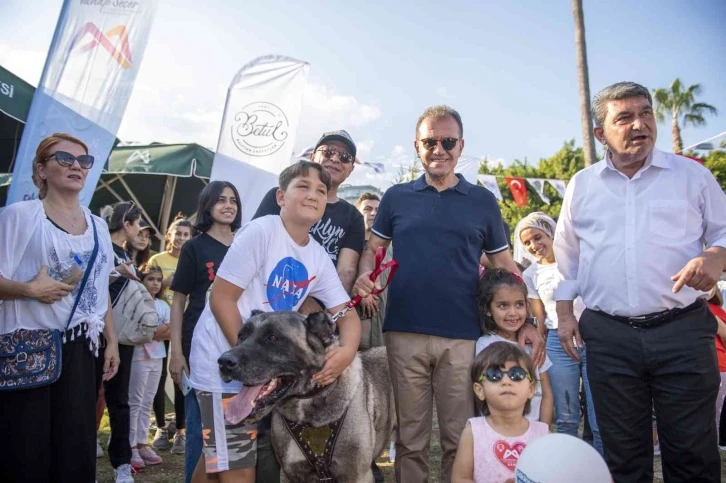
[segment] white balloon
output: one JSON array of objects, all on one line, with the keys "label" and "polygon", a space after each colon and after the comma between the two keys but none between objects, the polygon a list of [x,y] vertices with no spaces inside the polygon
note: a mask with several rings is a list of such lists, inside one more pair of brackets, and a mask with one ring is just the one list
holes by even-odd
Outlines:
[{"label": "white balloon", "polygon": [[598,452],[587,443],[573,436],[555,433],[542,437],[527,445],[518,460],[515,473],[517,483],[612,483],[612,478],[605,462]]}]

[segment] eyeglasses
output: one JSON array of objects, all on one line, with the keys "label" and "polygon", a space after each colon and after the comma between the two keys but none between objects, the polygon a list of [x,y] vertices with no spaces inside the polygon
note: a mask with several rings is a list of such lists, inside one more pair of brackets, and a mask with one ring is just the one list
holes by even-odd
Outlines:
[{"label": "eyeglasses", "polygon": [[46,161],[53,157],[54,157],[59,164],[64,167],[71,167],[77,160],[79,165],[82,169],[89,169],[93,166],[94,162],[94,156],[86,154],[77,157],[67,152],[61,151],[57,151],[46,158]]},{"label": "eyeglasses", "polygon": [[479,378],[479,382],[482,382],[485,377],[489,381],[495,383],[501,381],[504,374],[507,374],[510,380],[514,382],[518,382],[528,378],[531,382],[531,375],[526,370],[519,366],[515,366],[506,371],[504,371],[497,367],[489,367]]},{"label": "eyeglasses", "polygon": [[438,144],[440,142],[444,150],[449,151],[454,149],[460,139],[456,138],[447,137],[442,139],[426,138],[420,140],[421,143],[427,151],[432,151]]},{"label": "eyeglasses", "polygon": [[322,146],[315,151],[321,152],[325,158],[330,159],[337,154],[339,159],[341,163],[346,164],[351,164],[354,162],[354,158],[351,154],[346,151],[342,151],[332,147]]}]

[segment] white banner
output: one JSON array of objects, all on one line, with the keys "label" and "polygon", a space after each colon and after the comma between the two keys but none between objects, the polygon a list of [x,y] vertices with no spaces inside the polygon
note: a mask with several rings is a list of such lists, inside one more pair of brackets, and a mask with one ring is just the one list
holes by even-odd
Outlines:
[{"label": "white banner", "polygon": [[95,162],[89,173],[80,196],[82,205],[89,205],[104,165],[113,146],[147,43],[158,0],[110,1],[84,0],[65,0],[59,18],[39,85],[35,92],[15,163],[12,183],[9,189],[7,203],[36,198],[38,192],[32,181],[32,163],[39,141],[56,132],[73,134],[89,146],[89,154],[95,156]]},{"label": "white banner", "polygon": [[458,160],[457,164],[455,168],[455,172],[461,174],[468,182],[472,183],[476,183],[475,181],[477,178],[481,161],[481,159],[470,156],[460,156]]},{"label": "white banner", "polygon": [[503,198],[497,182],[496,176],[492,175],[478,175],[477,179],[482,185],[484,187],[494,194],[498,201],[503,201]]},{"label": "white banner", "polygon": [[229,181],[237,187],[241,198],[243,223],[250,220],[266,192],[278,184],[279,173],[290,165],[304,90],[309,69],[309,63],[282,56],[271,55],[258,58],[245,65],[236,75],[229,88],[218,144],[210,179]]},{"label": "white banner", "polygon": [[566,182],[563,180],[559,180],[549,179],[547,180],[550,184],[558,193],[562,198],[564,198],[566,189]]},{"label": "white banner", "polygon": [[545,180],[546,179],[530,178],[525,178],[528,183],[535,191],[545,204],[550,204],[550,200],[544,193]]}]

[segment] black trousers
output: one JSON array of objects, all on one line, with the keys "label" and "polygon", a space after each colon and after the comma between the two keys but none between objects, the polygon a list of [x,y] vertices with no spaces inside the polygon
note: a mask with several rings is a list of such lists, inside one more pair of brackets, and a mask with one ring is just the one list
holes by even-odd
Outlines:
[{"label": "black trousers", "polygon": [[[110,421],[111,431],[111,436],[108,449],[109,459],[114,469],[122,465],[130,463],[131,455],[131,448],[129,440],[130,425],[129,390],[129,385],[134,346],[118,344],[120,363],[117,374],[110,380],[104,383],[104,393]],[[100,349],[96,363],[98,376],[97,386],[100,390],[100,379],[104,362],[103,353]]]},{"label": "black trousers", "polygon": [[7,483],[24,482],[93,483],[95,479],[95,445],[96,439],[95,416],[95,356],[89,349],[89,343],[84,335],[62,345],[62,369],[60,378],[54,384],[34,389],[0,392],[0,430],[4,443],[0,452],[0,481]]},{"label": "black trousers", "polygon": [[606,461],[616,483],[651,483],[653,479],[652,406],[656,413],[662,456],[664,478],[667,483],[718,483],[720,479],[720,461],[715,424],[715,404],[720,381],[715,349],[716,321],[705,304],[657,328],[636,329],[587,309],[580,318],[579,329],[587,348],[587,369],[599,428],[602,437]]},{"label": "black trousers", "polygon": [[[168,367],[169,341],[164,341],[167,356],[163,359],[161,376],[156,394],[153,403],[153,409],[156,421],[158,427],[165,427],[165,404],[166,400],[165,385],[168,374]],[[176,424],[177,429],[185,429],[185,415],[184,396],[177,384],[174,384],[174,404]]]}]

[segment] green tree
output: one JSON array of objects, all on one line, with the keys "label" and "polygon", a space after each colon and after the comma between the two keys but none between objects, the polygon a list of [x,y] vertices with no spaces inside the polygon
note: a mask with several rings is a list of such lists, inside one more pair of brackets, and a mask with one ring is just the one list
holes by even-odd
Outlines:
[{"label": "green tree", "polygon": [[499,203],[503,218],[513,232],[515,226],[523,217],[534,211],[542,211],[554,217],[558,217],[561,208],[562,200],[557,191],[548,184],[545,185],[544,193],[550,200],[550,205],[544,203],[536,192],[527,183],[528,198],[529,202],[527,206],[521,207],[516,206],[510,191],[503,177],[541,178],[562,180],[569,181],[577,172],[585,167],[585,155],[582,147],[575,147],[574,139],[564,143],[562,148],[552,156],[541,160],[537,165],[529,163],[526,159],[523,161],[515,160],[512,165],[505,167],[498,165],[491,167],[485,161],[480,167],[479,173],[498,176],[497,181],[504,200]]},{"label": "green tree", "polygon": [[669,88],[658,88],[653,91],[653,97],[655,101],[655,112],[658,121],[662,123],[666,122],[666,116],[670,116],[672,127],[672,144],[674,153],[681,153],[683,149],[680,122],[685,128],[689,125],[700,126],[707,124],[703,114],[709,113],[717,116],[717,109],[712,105],[701,102],[695,102],[697,96],[701,94],[702,88],[700,84],[691,85],[685,89],[681,81],[677,77]]},{"label": "green tree", "polygon": [[711,150],[704,160],[704,165],[711,171],[718,181],[722,189],[726,192],[726,152],[719,150]]}]

